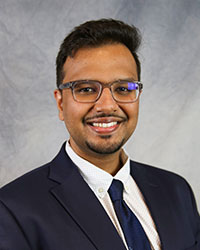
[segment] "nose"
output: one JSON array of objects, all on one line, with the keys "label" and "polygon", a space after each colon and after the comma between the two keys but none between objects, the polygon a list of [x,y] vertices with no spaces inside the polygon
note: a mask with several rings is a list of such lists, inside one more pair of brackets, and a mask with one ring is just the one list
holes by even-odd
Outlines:
[{"label": "nose", "polygon": [[112,94],[109,88],[104,88],[102,92],[100,97],[95,104],[95,108],[97,112],[115,112],[117,110],[118,106],[117,102],[113,99]]}]

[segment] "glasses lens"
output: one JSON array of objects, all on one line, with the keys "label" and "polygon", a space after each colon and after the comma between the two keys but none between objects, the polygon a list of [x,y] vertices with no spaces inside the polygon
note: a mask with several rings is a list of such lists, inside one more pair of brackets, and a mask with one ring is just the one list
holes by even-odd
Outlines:
[{"label": "glasses lens", "polygon": [[99,83],[95,82],[90,82],[85,81],[81,82],[76,82],[73,87],[73,94],[75,99],[79,102],[95,102],[98,97],[99,93],[100,93],[101,85]]},{"label": "glasses lens", "polygon": [[137,82],[131,82],[124,81],[120,82],[117,82],[112,85],[112,89],[113,97],[114,97],[116,101],[123,102],[133,102],[138,98],[139,92],[139,86]]}]

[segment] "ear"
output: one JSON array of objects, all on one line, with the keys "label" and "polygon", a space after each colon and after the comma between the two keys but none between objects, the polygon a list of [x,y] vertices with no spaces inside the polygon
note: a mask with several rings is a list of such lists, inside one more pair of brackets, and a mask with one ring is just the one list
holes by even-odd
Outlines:
[{"label": "ear", "polygon": [[60,90],[56,89],[55,91],[54,89],[54,96],[56,100],[57,106],[59,113],[59,119],[62,121],[64,121],[63,109],[63,105],[62,94]]}]

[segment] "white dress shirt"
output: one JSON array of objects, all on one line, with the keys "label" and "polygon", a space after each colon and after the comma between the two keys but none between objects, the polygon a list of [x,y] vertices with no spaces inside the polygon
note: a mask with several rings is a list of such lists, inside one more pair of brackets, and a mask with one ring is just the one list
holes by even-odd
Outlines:
[{"label": "white dress shirt", "polygon": [[144,200],[143,196],[138,187],[136,183],[130,174],[130,159],[129,157],[124,165],[117,173],[114,177],[110,174],[87,161],[82,158],[75,153],[68,142],[66,144],[66,151],[69,156],[78,168],[82,176],[91,189],[95,194],[107,213],[114,225],[116,229],[123,241],[127,249],[128,249],[123,232],[120,225],[113,206],[112,202],[108,193],[108,190],[111,184],[113,179],[120,180],[124,186],[124,190],[123,197],[128,206],[132,210],[139,220],[150,242],[152,250],[161,250],[160,244],[160,240],[154,223],[149,210]]}]

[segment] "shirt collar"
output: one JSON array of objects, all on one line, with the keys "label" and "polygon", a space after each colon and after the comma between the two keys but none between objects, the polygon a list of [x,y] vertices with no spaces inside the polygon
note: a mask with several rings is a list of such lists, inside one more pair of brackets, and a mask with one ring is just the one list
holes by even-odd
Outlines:
[{"label": "shirt collar", "polygon": [[101,198],[103,198],[107,192],[111,184],[113,179],[121,180],[124,185],[125,192],[129,192],[130,169],[130,160],[129,156],[128,158],[124,165],[117,173],[114,177],[112,175],[96,166],[77,155],[71,147],[69,143],[70,142],[67,142],[65,148],[66,151],[69,156],[74,163],[78,168],[80,173],[86,182],[93,191],[95,195]]}]

